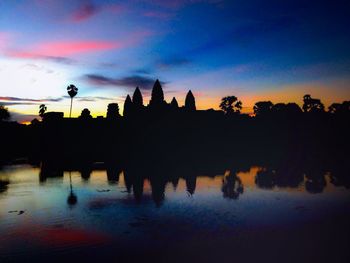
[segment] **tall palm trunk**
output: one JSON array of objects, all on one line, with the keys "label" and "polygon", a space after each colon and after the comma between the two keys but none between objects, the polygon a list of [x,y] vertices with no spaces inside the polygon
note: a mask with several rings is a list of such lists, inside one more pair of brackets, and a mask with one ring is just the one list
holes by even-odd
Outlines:
[{"label": "tall palm trunk", "polygon": [[70,110],[69,118],[71,118],[72,107],[73,97],[71,97],[71,101]]}]

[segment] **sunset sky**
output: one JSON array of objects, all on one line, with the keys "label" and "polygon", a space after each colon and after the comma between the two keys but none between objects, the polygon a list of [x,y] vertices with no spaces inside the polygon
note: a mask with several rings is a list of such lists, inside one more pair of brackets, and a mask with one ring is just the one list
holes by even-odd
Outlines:
[{"label": "sunset sky", "polygon": [[175,0],[171,1],[153,0],[108,1],[78,0],[0,0],[0,104],[8,106],[14,120],[27,121],[37,117],[39,105],[45,103],[49,111],[64,111],[66,117],[69,112],[69,99],[65,88],[71,83],[80,88],[73,107],[73,116],[79,116],[83,108],[89,108],[93,116],[105,115],[108,103],[118,102],[122,111],[124,100],[127,94],[131,94],[136,86],[140,86],[147,104],[152,86],[157,77],[162,81],[166,99],[169,103],[174,95],[182,106],[186,92],[190,89],[194,92],[198,109],[218,108],[221,96],[236,95],[243,103],[244,111],[249,112],[256,101],[269,99],[274,102],[302,102],[302,96],[307,93],[322,100],[326,104],[350,99],[350,10],[346,1],[252,0],[240,1],[228,0]]}]

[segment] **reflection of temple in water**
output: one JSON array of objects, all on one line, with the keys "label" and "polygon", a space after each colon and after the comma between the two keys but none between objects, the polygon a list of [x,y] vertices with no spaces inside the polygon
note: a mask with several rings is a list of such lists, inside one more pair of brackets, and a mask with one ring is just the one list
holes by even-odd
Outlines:
[{"label": "reflection of temple in water", "polygon": [[[119,182],[122,180],[128,193],[132,193],[136,202],[142,202],[144,195],[149,193],[156,205],[159,206],[163,203],[166,195],[167,187],[172,186],[173,191],[177,191],[180,183],[182,190],[186,191],[189,196],[195,195],[198,182],[198,178],[221,178],[221,184],[220,188],[224,198],[237,200],[244,192],[246,187],[257,187],[263,189],[285,188],[296,189],[303,189],[310,193],[322,193],[327,185],[326,174],[329,178],[329,182],[335,186],[339,186],[343,185],[349,188],[349,180],[345,180],[346,176],[344,170],[338,168],[333,171],[329,172],[316,166],[289,166],[285,164],[282,166],[268,166],[264,168],[251,168],[242,165],[228,169],[222,169],[220,165],[203,164],[202,166],[185,162],[177,166],[173,164],[164,164],[157,167],[147,165],[147,162],[143,161],[135,165],[131,164],[127,166],[125,165],[112,163],[101,163],[86,162],[78,164],[74,167],[68,166],[70,171],[78,171],[84,183],[89,183],[92,173],[97,169],[106,173],[106,180],[110,186],[120,186]],[[59,178],[63,179],[64,171],[68,169],[63,165],[42,162],[39,177],[40,182],[43,183],[49,178]],[[70,196],[67,201],[69,204],[76,203],[77,197],[74,193],[71,186]],[[6,191],[7,181],[0,181],[0,192]],[[147,186],[146,193],[144,188],[146,183]]]}]

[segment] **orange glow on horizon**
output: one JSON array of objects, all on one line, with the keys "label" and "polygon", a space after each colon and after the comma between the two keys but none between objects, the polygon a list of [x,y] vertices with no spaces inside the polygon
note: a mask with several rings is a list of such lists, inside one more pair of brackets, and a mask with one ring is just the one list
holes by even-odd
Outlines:
[{"label": "orange glow on horizon", "polygon": [[[334,92],[329,87],[311,83],[312,84],[301,84],[281,87],[280,89],[274,88],[262,91],[238,92],[226,90],[213,94],[213,92],[207,93],[193,91],[196,101],[197,110],[206,110],[210,109],[219,110],[219,105],[222,97],[230,95],[234,95],[243,102],[241,113],[252,115],[254,104],[259,101],[270,101],[275,104],[278,103],[283,103],[296,102],[301,108],[303,103],[303,95],[310,94],[315,98],[319,98],[324,103],[326,110],[333,102],[342,102],[350,99],[350,94],[348,89],[344,88],[346,83],[341,83],[335,87],[338,92]],[[105,101],[99,100],[92,102],[88,102],[80,101],[76,99],[73,103],[73,108],[72,117],[78,117],[83,109],[87,108],[91,111],[91,115],[95,118],[98,116],[106,116],[108,103],[117,102],[119,105],[119,114],[123,115],[124,100],[120,97]],[[40,119],[38,115],[38,105],[16,105],[12,106],[8,106],[10,112],[14,112],[20,114],[30,115],[30,117],[21,121],[24,124],[29,124],[34,117]],[[49,111],[55,111],[64,112],[65,117],[68,117],[69,107],[69,99],[63,101],[46,104]],[[181,108],[184,104],[186,92],[181,92],[174,94]],[[148,105],[149,99],[149,94],[144,94],[144,105]],[[169,104],[173,96],[166,96],[166,100]]]}]

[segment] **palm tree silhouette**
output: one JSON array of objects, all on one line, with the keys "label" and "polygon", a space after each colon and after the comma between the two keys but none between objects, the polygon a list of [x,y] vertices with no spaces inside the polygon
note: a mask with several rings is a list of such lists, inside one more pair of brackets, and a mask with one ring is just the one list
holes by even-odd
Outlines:
[{"label": "palm tree silhouette", "polygon": [[72,106],[73,98],[77,95],[78,91],[78,88],[72,84],[68,86],[67,89],[68,93],[71,98],[70,112],[69,116],[71,119]]},{"label": "palm tree silhouette", "polygon": [[70,187],[70,193],[67,199],[67,203],[71,206],[75,205],[77,202],[77,197],[74,193],[73,191],[72,180],[71,175],[71,171],[69,171]]},{"label": "palm tree silhouette", "polygon": [[41,104],[39,107],[39,115],[42,119],[44,115],[47,110],[47,108],[45,104]]}]

